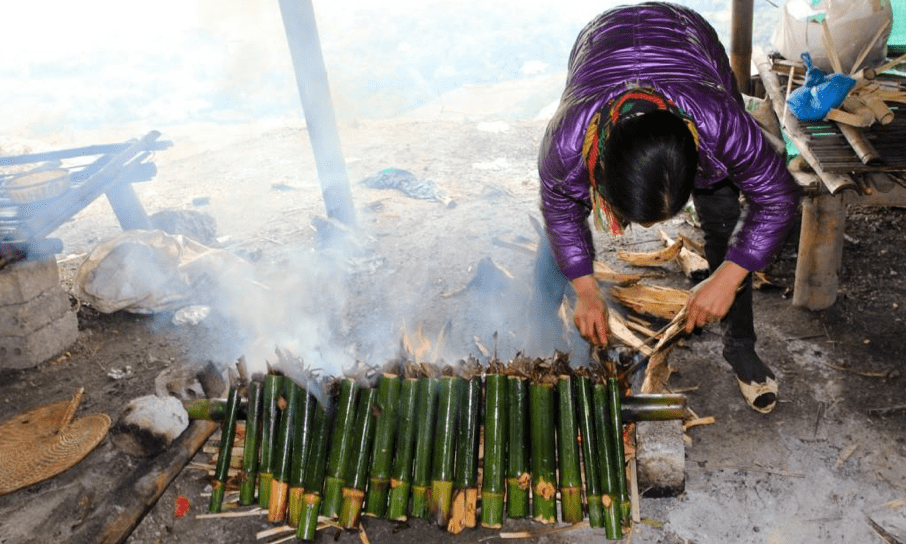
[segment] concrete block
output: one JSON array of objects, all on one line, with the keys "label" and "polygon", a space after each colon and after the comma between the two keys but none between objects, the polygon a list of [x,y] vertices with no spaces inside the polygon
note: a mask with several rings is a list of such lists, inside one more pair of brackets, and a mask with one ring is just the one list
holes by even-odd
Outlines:
[{"label": "concrete block", "polygon": [[13,336],[25,336],[41,328],[58,319],[71,310],[71,306],[67,294],[58,286],[54,285],[29,301],[18,304],[10,304],[0,307],[0,337]]},{"label": "concrete block", "polygon": [[74,312],[68,311],[61,317],[39,329],[24,336],[0,336],[0,368],[13,369],[20,369],[31,368],[65,351],[74,343],[78,335],[78,322]]},{"label": "concrete block", "polygon": [[675,496],[683,492],[685,485],[685,447],[682,437],[682,422],[678,420],[648,421],[638,422],[636,426],[636,455],[639,490],[644,496],[655,497]]},{"label": "concrete block", "polygon": [[0,306],[25,303],[35,298],[44,291],[59,285],[59,276],[57,263],[54,257],[43,260],[25,260],[17,262],[0,269]]}]

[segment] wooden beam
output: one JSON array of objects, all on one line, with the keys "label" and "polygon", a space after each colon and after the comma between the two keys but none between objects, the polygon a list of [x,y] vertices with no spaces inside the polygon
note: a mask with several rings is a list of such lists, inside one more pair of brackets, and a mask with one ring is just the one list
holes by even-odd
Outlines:
[{"label": "wooden beam", "polygon": [[752,57],[753,25],[754,0],[733,0],[731,18],[730,57],[730,64],[735,76],[739,90],[743,93],[750,94],[751,65]]},{"label": "wooden beam", "polygon": [[843,194],[833,195],[827,193],[813,197],[807,197],[802,200],[802,217],[799,247],[794,286],[793,305],[814,310],[820,310],[829,307],[835,302],[837,295],[838,276],[842,261],[843,238],[845,221],[845,207]]}]

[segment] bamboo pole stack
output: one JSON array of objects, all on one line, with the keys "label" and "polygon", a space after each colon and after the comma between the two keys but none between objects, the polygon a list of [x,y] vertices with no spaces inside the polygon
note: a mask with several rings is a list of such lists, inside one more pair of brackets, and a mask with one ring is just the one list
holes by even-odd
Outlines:
[{"label": "bamboo pole stack", "polygon": [[[607,539],[620,539],[629,521],[630,507],[624,451],[625,429],[623,420],[682,418],[685,400],[677,395],[624,397],[615,360],[581,369],[571,369],[565,353],[544,360],[518,357],[506,365],[495,359],[485,366],[474,359],[441,370],[429,365],[393,363],[371,380],[361,376],[335,378],[329,385],[311,380],[303,387],[286,377],[271,374],[232,388],[227,401],[210,511],[220,511],[225,490],[232,485],[240,491],[240,505],[262,504],[267,504],[270,522],[288,522],[301,540],[314,540],[319,517],[335,520],[336,526],[351,530],[359,525],[361,515],[394,520],[425,518],[454,534],[476,527],[501,528],[507,518],[531,517],[542,523],[588,521],[592,528],[604,528]],[[241,469],[231,481],[227,472],[234,440],[238,407],[245,397],[248,401],[245,436],[240,437]]]}]

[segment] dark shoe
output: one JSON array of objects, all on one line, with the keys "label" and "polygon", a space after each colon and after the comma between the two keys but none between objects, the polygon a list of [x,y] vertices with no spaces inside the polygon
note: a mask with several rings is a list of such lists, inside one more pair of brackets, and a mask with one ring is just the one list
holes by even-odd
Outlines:
[{"label": "dark shoe", "polygon": [[740,390],[747,404],[753,409],[761,413],[770,413],[776,405],[778,386],[773,372],[761,361],[754,348],[755,339],[737,339],[731,338],[725,340],[723,355],[736,374]]}]

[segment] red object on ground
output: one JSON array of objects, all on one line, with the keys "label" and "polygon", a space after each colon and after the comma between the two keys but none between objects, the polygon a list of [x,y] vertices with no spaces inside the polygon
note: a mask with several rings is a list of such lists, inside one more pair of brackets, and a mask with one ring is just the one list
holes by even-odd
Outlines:
[{"label": "red object on ground", "polygon": [[176,500],[176,504],[174,513],[175,517],[180,518],[184,516],[189,510],[191,505],[188,499],[185,496],[179,495]]}]

